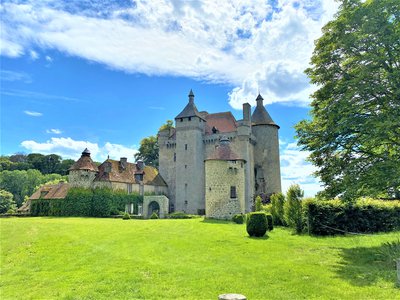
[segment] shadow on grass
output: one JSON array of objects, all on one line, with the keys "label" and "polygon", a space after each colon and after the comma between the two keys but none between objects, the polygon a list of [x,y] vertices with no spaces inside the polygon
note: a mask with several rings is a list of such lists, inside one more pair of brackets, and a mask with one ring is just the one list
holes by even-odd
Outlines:
[{"label": "shadow on grass", "polygon": [[391,282],[396,286],[396,270],[393,264],[382,256],[382,252],[384,252],[384,246],[380,246],[378,247],[367,247],[345,248],[341,248],[340,251],[341,260],[335,270],[339,278],[343,279],[356,286],[367,286],[376,284],[380,280]]},{"label": "shadow on grass", "polygon": [[266,240],[270,238],[268,237],[270,236],[266,235],[262,237],[255,237],[247,236],[248,239],[255,240]]},{"label": "shadow on grass", "polygon": [[234,223],[228,220],[224,220],[214,219],[205,218],[200,222],[208,224],[224,224],[228,225],[230,224],[234,224]]}]

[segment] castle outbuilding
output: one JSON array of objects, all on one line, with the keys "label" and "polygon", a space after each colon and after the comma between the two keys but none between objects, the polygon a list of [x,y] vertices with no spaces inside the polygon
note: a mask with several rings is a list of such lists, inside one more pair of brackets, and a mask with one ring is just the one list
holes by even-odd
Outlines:
[{"label": "castle outbuilding", "polygon": [[[195,95],[190,90],[188,103],[184,108],[175,118],[175,127],[158,132],[159,156],[159,173],[168,185],[168,197],[170,201],[170,211],[181,211],[194,214],[204,214],[219,218],[227,218],[226,209],[221,207],[235,206],[230,213],[244,213],[252,210],[254,196],[261,194],[268,196],[281,191],[278,128],[264,107],[261,95],[256,98],[257,106],[251,116],[251,106],[247,103],[243,104],[243,120],[237,120],[230,112],[210,113],[203,111],[198,111],[194,101]],[[222,155],[228,148],[231,156]]]}]

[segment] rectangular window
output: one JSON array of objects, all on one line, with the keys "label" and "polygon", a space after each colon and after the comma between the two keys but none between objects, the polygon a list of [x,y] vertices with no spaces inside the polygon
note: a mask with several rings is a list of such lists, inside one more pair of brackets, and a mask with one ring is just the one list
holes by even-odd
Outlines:
[{"label": "rectangular window", "polygon": [[187,148],[187,144],[185,144],[185,150],[187,150],[188,146]]},{"label": "rectangular window", "polygon": [[176,153],[174,153],[174,162],[176,162]]},{"label": "rectangular window", "polygon": [[132,184],[127,184],[127,190],[128,194],[132,193]]},{"label": "rectangular window", "polygon": [[230,198],[237,198],[236,190],[236,186],[231,186],[230,189]]},{"label": "rectangular window", "polygon": [[188,121],[191,121],[191,117],[190,118],[189,116]]}]

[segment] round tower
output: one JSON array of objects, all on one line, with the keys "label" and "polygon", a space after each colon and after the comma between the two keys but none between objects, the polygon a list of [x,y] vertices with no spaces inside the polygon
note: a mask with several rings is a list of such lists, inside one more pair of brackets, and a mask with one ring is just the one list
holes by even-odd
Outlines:
[{"label": "round tower", "polygon": [[205,189],[206,211],[206,217],[220,219],[231,219],[236,214],[245,213],[245,167],[246,161],[238,156],[231,148],[229,139],[222,137],[219,145],[209,157],[205,161]]},{"label": "round tower", "polygon": [[260,93],[256,99],[257,103],[256,107],[251,117],[252,131],[256,139],[256,143],[254,147],[254,170],[255,190],[255,194],[265,194],[269,196],[273,193],[281,192],[280,160],[279,153],[279,142],[278,131],[280,127],[273,121],[264,106],[262,97]]},{"label": "round tower", "polygon": [[98,168],[91,158],[90,155],[90,151],[86,148],[82,153],[81,157],[70,167],[68,176],[70,185],[72,187],[77,187],[90,188],[95,177],[98,172]]}]

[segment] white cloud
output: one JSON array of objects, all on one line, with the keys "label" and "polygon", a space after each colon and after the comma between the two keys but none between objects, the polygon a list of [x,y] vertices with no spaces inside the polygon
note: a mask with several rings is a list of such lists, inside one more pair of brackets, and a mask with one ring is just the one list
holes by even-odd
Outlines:
[{"label": "white cloud", "polygon": [[53,60],[50,56],[45,56],[45,60],[50,63],[54,61]]},{"label": "white cloud", "polygon": [[57,129],[48,129],[47,128],[46,133],[55,134],[60,134],[63,132],[61,130]]},{"label": "white cloud", "polygon": [[15,71],[7,70],[2,70],[4,69],[0,70],[0,79],[3,81],[10,81],[8,82],[21,81],[27,83],[31,83],[32,81],[32,79],[30,75],[24,72]]},{"label": "white cloud", "polygon": [[317,192],[322,190],[321,184],[317,178],[312,175],[317,169],[310,163],[306,161],[306,160],[310,153],[306,151],[301,151],[295,142],[293,143],[288,143],[281,144],[280,156],[281,166],[282,192],[286,192],[288,188],[291,184],[299,184],[305,192],[305,196],[308,197],[314,196]]},{"label": "white cloud", "polygon": [[39,58],[39,54],[35,51],[34,50],[30,50],[29,53],[30,56],[32,60],[37,60]]},{"label": "white cloud", "polygon": [[228,98],[233,108],[240,108],[243,102],[253,103],[259,89],[267,103],[276,102],[288,102],[304,105],[309,102],[308,96],[312,89],[303,71],[307,67],[314,45],[314,41],[321,33],[321,28],[333,15],[339,6],[334,0],[312,1],[278,0],[274,7],[264,0],[250,1],[216,1],[212,0],[192,1],[178,1],[172,0],[121,2],[101,2],[82,6],[80,1],[67,2],[59,1],[46,2],[28,1],[24,4],[4,3],[0,6],[2,17],[1,35],[2,55],[16,57],[34,48],[55,49],[73,55],[104,64],[110,67],[132,73],[184,76],[204,80],[227,83],[234,86]]},{"label": "white cloud", "polygon": [[39,117],[43,115],[42,113],[38,112],[25,110],[24,113],[27,115],[35,117]]},{"label": "white cloud", "polygon": [[76,98],[50,94],[39,92],[25,90],[15,89],[1,89],[0,93],[3,95],[32,99],[48,100],[53,99],[53,100],[72,101],[83,101],[83,100]]},{"label": "white cloud", "polygon": [[133,157],[137,150],[133,147],[127,147],[123,145],[106,142],[103,146],[99,146],[98,143],[94,143],[87,141],[77,141],[69,137],[65,138],[64,137],[56,138],[54,137],[45,142],[38,142],[31,140],[23,141],[21,144],[24,148],[34,153],[53,154],[51,153],[57,154],[65,158],[78,159],[85,148],[89,149],[91,153],[91,157],[96,161],[104,161],[108,155],[113,159],[118,159],[121,157],[127,157],[130,162],[134,161]]}]

